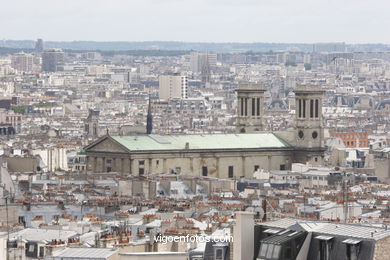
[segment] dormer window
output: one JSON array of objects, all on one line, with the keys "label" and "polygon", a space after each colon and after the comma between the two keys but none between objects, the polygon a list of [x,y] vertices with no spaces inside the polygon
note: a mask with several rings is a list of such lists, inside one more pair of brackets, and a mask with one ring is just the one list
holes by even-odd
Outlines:
[{"label": "dormer window", "polygon": [[319,240],[319,260],[330,260],[330,253],[333,237],[329,236],[321,235],[314,238],[318,240]]},{"label": "dormer window", "polygon": [[346,244],[346,250],[347,260],[357,260],[360,250],[360,246],[361,240],[353,239],[347,239],[341,242],[345,244]]}]

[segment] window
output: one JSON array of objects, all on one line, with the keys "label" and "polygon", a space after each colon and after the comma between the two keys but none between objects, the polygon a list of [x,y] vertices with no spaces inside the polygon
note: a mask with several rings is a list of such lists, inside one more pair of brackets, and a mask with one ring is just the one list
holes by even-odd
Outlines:
[{"label": "window", "polygon": [[109,165],[110,163],[111,165],[112,161],[111,159],[107,159],[106,161]]},{"label": "window", "polygon": [[223,250],[219,248],[220,249],[216,249],[215,258],[215,260],[223,260]]},{"label": "window", "polygon": [[160,166],[159,165],[159,160],[156,160],[156,167]]},{"label": "window", "polygon": [[358,243],[357,239],[356,241],[351,241],[354,239],[350,239],[350,241],[353,243],[346,243],[347,255],[347,260],[357,260],[358,258],[360,246],[359,247],[360,241]]},{"label": "window", "polygon": [[39,248],[39,257],[43,258],[44,256],[44,248],[45,247],[41,246]]},{"label": "window", "polygon": [[139,168],[139,176],[145,175],[144,174],[144,168]]},{"label": "window", "polygon": [[265,257],[266,257],[267,250],[268,248],[268,244],[262,244],[260,249],[259,256],[260,257],[264,258]]},{"label": "window", "polygon": [[260,98],[257,98],[256,108],[257,112],[257,116],[260,116]]},{"label": "window", "polygon": [[203,166],[202,169],[202,176],[207,176],[208,174],[208,170],[207,166]]},{"label": "window", "polygon": [[247,111],[248,107],[248,98],[245,98],[245,116],[249,115],[248,114],[247,112],[249,111]]},{"label": "window", "polygon": [[279,259],[280,252],[281,250],[281,246],[279,245],[275,245],[274,248],[272,256],[273,259]]},{"label": "window", "polygon": [[260,168],[259,165],[255,165],[254,167],[254,171],[260,170],[258,169]]},{"label": "window", "polygon": [[302,115],[303,113],[302,117],[305,118],[306,116],[306,100],[302,100],[303,104],[303,112]]},{"label": "window", "polygon": [[274,247],[274,245],[273,244],[269,244],[268,247],[267,253],[266,254],[266,258],[272,258]]},{"label": "window", "polygon": [[290,247],[286,247],[284,251],[284,259],[292,259],[292,248]]},{"label": "window", "polygon": [[310,100],[310,118],[313,118],[314,116],[314,100]]},{"label": "window", "polygon": [[318,118],[319,116],[319,102],[317,98],[315,101],[315,117]]},{"label": "window", "polygon": [[140,160],[139,163],[139,165],[145,165],[145,161],[144,160]]},{"label": "window", "polygon": [[234,174],[234,167],[233,166],[229,166],[228,169],[228,178],[233,178]]},{"label": "window", "polygon": [[107,167],[107,172],[111,172],[112,171],[112,167]]},{"label": "window", "polygon": [[280,166],[280,170],[286,170],[286,165],[285,164],[281,164]]},{"label": "window", "polygon": [[255,98],[252,98],[252,116],[255,116],[255,111],[256,113],[255,106],[255,100],[256,102]]},{"label": "window", "polygon": [[329,260],[329,253],[328,249],[329,249],[327,241],[323,240],[320,240],[320,260]]}]

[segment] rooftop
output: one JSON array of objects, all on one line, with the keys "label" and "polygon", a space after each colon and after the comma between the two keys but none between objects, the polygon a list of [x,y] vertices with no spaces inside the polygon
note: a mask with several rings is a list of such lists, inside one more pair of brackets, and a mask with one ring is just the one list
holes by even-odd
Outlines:
[{"label": "rooftop", "polygon": [[261,148],[281,148],[290,147],[290,145],[272,133],[253,133],[249,134],[219,134],[185,135],[154,135],[128,136],[113,136],[112,138],[119,143],[124,146],[129,150],[135,151],[148,150],[165,150],[194,149],[240,149],[244,148],[246,149],[254,148],[252,149]]},{"label": "rooftop", "polygon": [[111,256],[117,252],[117,251],[110,248],[67,248],[63,250],[55,253],[52,255],[58,258],[64,257],[69,258],[74,258],[81,259],[79,258],[94,259],[92,258],[101,259],[105,259]]}]

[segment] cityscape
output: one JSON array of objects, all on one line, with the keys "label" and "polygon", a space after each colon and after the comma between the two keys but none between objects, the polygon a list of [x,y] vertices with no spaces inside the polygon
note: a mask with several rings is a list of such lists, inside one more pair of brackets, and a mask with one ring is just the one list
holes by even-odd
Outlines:
[{"label": "cityscape", "polygon": [[[390,260],[390,44],[380,43],[369,37],[361,40],[322,41],[313,33],[313,41],[248,41],[219,41],[187,38],[167,40],[137,39],[71,40],[64,28],[62,39],[53,33],[48,39],[40,36],[30,39],[11,37],[7,30],[14,31],[10,22],[10,29],[0,29],[0,165],[0,260],[303,260]],[[226,0],[226,5],[237,5]]]}]

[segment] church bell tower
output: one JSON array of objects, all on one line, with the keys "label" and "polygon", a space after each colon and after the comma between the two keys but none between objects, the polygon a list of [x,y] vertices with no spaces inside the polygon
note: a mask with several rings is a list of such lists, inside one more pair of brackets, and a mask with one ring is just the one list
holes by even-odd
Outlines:
[{"label": "church bell tower", "polygon": [[295,91],[296,107],[295,120],[296,124],[295,128],[296,144],[297,149],[302,152],[300,156],[304,156],[303,161],[308,161],[315,165],[316,164],[321,164],[323,159],[324,143],[323,118],[322,113],[322,102],[324,91],[319,86],[307,85],[298,85]]},{"label": "church bell tower", "polygon": [[237,114],[236,133],[247,133],[256,132],[264,130],[262,119],[264,112],[264,93],[265,91],[260,84],[254,83],[240,83],[238,89],[236,90],[237,94]]}]

